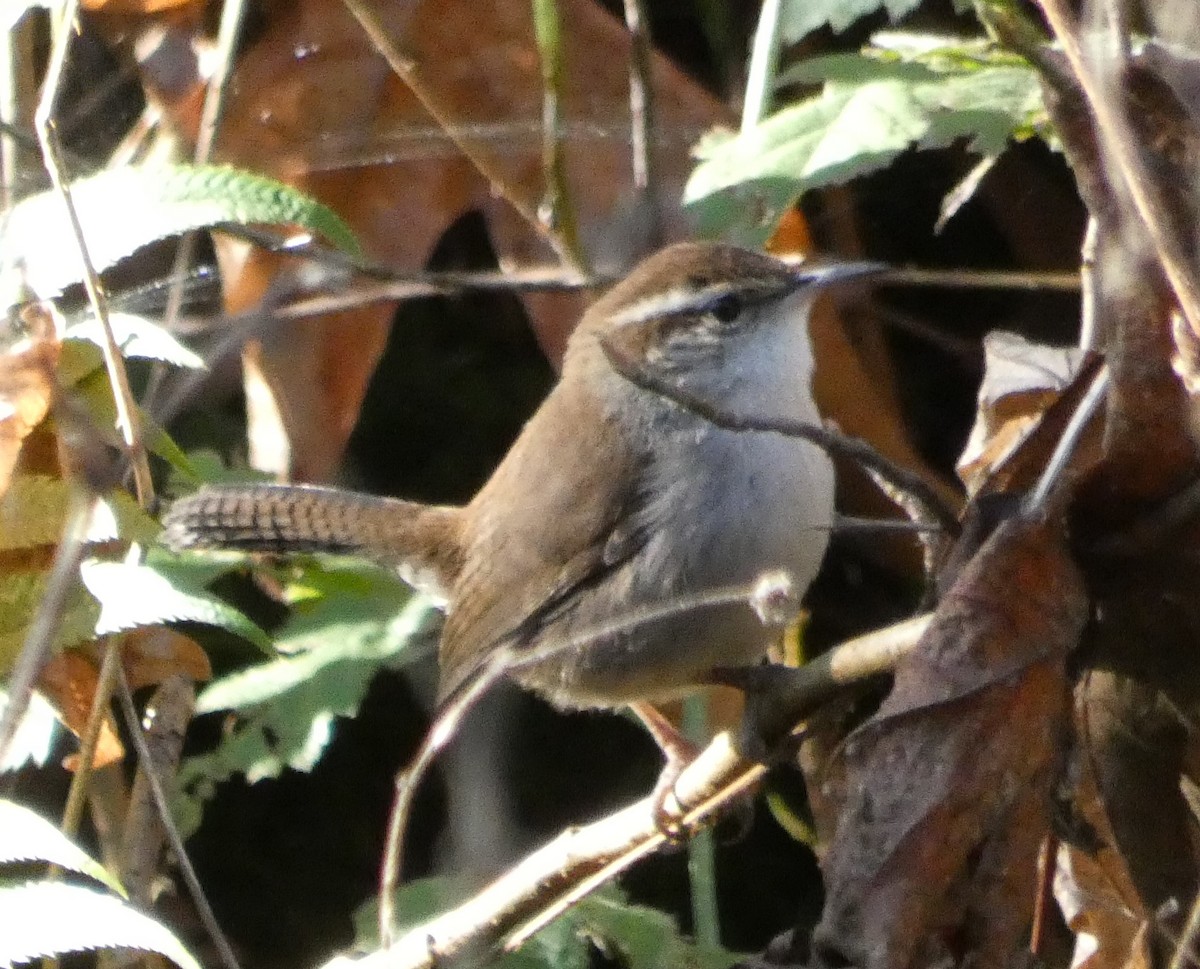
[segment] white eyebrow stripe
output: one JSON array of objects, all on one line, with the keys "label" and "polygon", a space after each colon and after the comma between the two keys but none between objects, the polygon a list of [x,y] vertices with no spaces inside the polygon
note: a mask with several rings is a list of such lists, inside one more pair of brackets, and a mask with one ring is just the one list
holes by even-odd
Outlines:
[{"label": "white eyebrow stripe", "polygon": [[677,288],[647,297],[614,314],[610,319],[615,328],[642,323],[686,310],[701,311],[722,297],[738,291],[737,287],[729,283],[722,283],[700,289]]}]

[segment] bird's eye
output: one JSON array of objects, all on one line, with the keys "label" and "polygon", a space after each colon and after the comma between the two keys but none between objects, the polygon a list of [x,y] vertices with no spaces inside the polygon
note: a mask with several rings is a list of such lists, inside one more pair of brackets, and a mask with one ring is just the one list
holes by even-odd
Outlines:
[{"label": "bird's eye", "polygon": [[731,323],[739,316],[743,308],[742,298],[734,294],[727,294],[717,299],[712,308],[712,314],[719,321],[726,324]]}]

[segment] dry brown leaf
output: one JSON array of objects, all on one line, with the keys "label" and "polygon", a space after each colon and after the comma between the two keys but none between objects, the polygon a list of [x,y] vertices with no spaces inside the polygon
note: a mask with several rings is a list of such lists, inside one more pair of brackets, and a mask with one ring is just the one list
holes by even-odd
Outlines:
[{"label": "dry brown leaf", "polygon": [[[1069,927],[1077,936],[1072,969],[1122,969],[1131,959],[1136,946],[1147,942],[1141,927],[1149,924],[1152,913],[1143,906],[1117,844],[1096,780],[1092,759],[1084,749],[1072,775],[1074,782],[1070,800],[1078,817],[1096,842],[1086,847],[1063,843],[1059,850],[1058,866],[1054,881],[1054,895]],[[1082,687],[1076,693],[1075,714],[1084,748],[1088,744],[1086,687]]]},{"label": "dry brown leaf", "polygon": [[984,337],[985,371],[978,393],[975,423],[956,468],[969,494],[975,495],[1000,465],[1011,456],[1063,390],[1076,378],[1084,361],[1085,352],[1075,348],[1062,348],[1032,343],[1019,334],[997,331]]},{"label": "dry brown leaf", "polygon": [[59,338],[60,329],[52,310],[44,304],[37,304],[24,310],[21,317],[30,334],[14,344],[0,358],[0,495],[7,491],[23,442],[48,414],[55,393],[57,367],[61,345]]},{"label": "dry brown leaf", "polygon": [[210,680],[212,676],[211,664],[206,653],[192,638],[165,627],[154,626],[136,629],[125,635],[123,658],[126,674],[131,688],[136,689],[163,682],[172,677],[180,676],[193,683]]},{"label": "dry brown leaf", "polygon": [[823,861],[827,892],[825,912],[812,940],[814,966],[909,967],[970,963],[985,969],[1004,966],[1026,942],[1035,891],[1038,849],[1049,825],[1050,796],[1068,723],[1065,657],[1078,641],[1088,612],[1083,583],[1055,524],[1014,521],[1003,524],[974,558],[942,602],[919,648],[897,668],[894,688],[877,715],[847,741],[845,757],[850,795],[839,828]]},{"label": "dry brown leaf", "polygon": [[[552,258],[544,241],[493,189],[387,65],[340,3],[277,1],[263,5],[263,31],[244,54],[233,80],[217,148],[221,159],[272,173],[316,195],[347,219],[374,260],[405,271],[420,269],[445,228],[469,209],[483,210],[503,265],[520,265]],[[471,149],[498,171],[527,205],[536,207],[544,192],[541,159],[542,85],[528,2],[520,0],[478,5],[464,0],[384,1],[371,5],[416,70],[423,88]],[[321,480],[336,467],[386,340],[394,307],[385,306],[287,324],[245,355],[253,452],[257,466],[302,480]],[[564,104],[568,177],[586,248],[598,268],[616,269],[633,261],[654,235],[652,208],[638,203],[631,186],[627,73],[629,42],[625,26],[589,0],[564,0],[560,5],[568,70]],[[878,334],[860,331],[849,341],[837,315],[824,307],[812,324],[818,357],[817,398],[843,429],[873,441],[890,457],[910,467],[924,467],[899,420],[886,348]],[[676,203],[691,168],[690,148],[707,128],[733,120],[727,108],[664,58],[656,55],[652,68],[657,110],[656,170],[663,242],[692,234]],[[293,266],[286,258],[221,242],[229,310],[256,306],[278,275]],[[540,294],[525,298],[540,342],[554,361],[588,300],[582,294]],[[773,245],[787,251],[809,247],[803,219],[795,212],[783,221]],[[165,91],[161,98],[184,131],[194,131],[194,115],[174,107],[178,97]]]},{"label": "dry brown leaf", "polygon": [[[131,688],[135,689],[180,678],[190,683],[211,679],[212,673],[208,657],[191,638],[164,627],[144,627],[124,634],[122,660]],[[85,728],[95,693],[104,645],[98,642],[81,648],[67,650],[51,659],[42,670],[37,687],[52,704],[64,726],[78,737]],[[124,750],[110,715],[106,715],[102,728],[94,766],[98,768],[123,760]],[[76,754],[63,761],[73,771],[79,762]]]},{"label": "dry brown leaf", "polygon": [[[72,649],[51,658],[43,668],[38,681],[38,688],[52,704],[64,726],[79,738],[86,727],[99,679],[99,666],[85,651]],[[93,764],[97,768],[120,762],[124,756],[124,748],[118,736],[111,714],[106,714],[102,724]],[[70,771],[78,768],[78,754],[73,754],[64,759],[64,764]]]},{"label": "dry brown leaf", "polygon": [[1148,921],[1162,929],[1150,937],[1160,956],[1169,957],[1172,947],[1166,941],[1179,933],[1196,890],[1200,847],[1195,839],[1196,823],[1178,786],[1194,743],[1190,725],[1180,714],[1180,709],[1156,688],[1117,673],[1101,670],[1089,672],[1076,689],[1075,713],[1081,760],[1073,802],[1098,842],[1091,869],[1080,868],[1079,884],[1094,902],[1086,918],[1104,931],[1092,930],[1107,964],[1121,964],[1129,951],[1139,924]]}]

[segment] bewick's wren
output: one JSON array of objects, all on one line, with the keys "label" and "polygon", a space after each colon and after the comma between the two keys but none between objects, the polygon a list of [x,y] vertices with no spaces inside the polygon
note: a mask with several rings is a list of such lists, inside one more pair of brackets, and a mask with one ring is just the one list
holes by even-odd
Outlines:
[{"label": "bewick's wren", "polygon": [[[690,393],[736,412],[817,422],[807,318],[819,284],[840,274],[838,266],[814,270],[790,267],[770,256],[726,246],[685,242],[646,259],[586,312],[569,342],[560,380],[476,498],[464,507],[430,506],[321,488],[273,485],[209,487],[176,503],[166,518],[166,539],[173,547],[221,547],[263,551],[335,551],[359,553],[397,566],[416,584],[439,592],[450,606],[440,648],[442,694],[452,691],[478,664],[480,653],[506,637],[518,654],[566,641],[638,609],[712,589],[750,583],[767,569],[785,569],[802,592],[818,571],[834,515],[834,472],[828,456],[808,442],[768,433],[727,431],[616,373],[601,342]],[[554,653],[513,673],[518,680],[562,707],[609,707],[668,698],[701,684],[714,668],[757,661],[773,636],[744,603],[681,611]]]}]

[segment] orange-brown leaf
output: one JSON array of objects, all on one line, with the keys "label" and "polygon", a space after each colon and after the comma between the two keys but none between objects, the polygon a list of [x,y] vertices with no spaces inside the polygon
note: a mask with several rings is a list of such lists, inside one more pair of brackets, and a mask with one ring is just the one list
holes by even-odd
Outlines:
[{"label": "orange-brown leaf", "polygon": [[943,600],[920,646],[898,666],[894,689],[876,716],[846,744],[849,802],[824,862],[828,902],[814,939],[815,963],[903,969],[946,961],[960,965],[968,955],[982,969],[1004,965],[1025,940],[1033,902],[1038,848],[1049,824],[1049,793],[1058,768],[1067,721],[1065,658],[1081,634],[1087,611],[1082,579],[1066,550],[1061,530],[1048,523],[1010,522],[1001,527],[979,552]]},{"label": "orange-brown leaf", "polygon": [[[98,665],[82,650],[67,650],[49,661],[43,669],[38,682],[38,688],[50,701],[64,726],[78,737],[85,731],[99,678]],[[110,713],[106,715],[101,727],[93,767],[101,767],[121,761],[124,756],[124,748],[118,736]],[[70,755],[63,764],[73,771],[78,766],[78,755]]]},{"label": "orange-brown leaf", "polygon": [[54,395],[60,344],[51,312],[40,306],[26,309],[23,318],[30,330],[30,335],[19,341],[0,357],[0,496],[7,490],[23,441],[47,415]]}]

